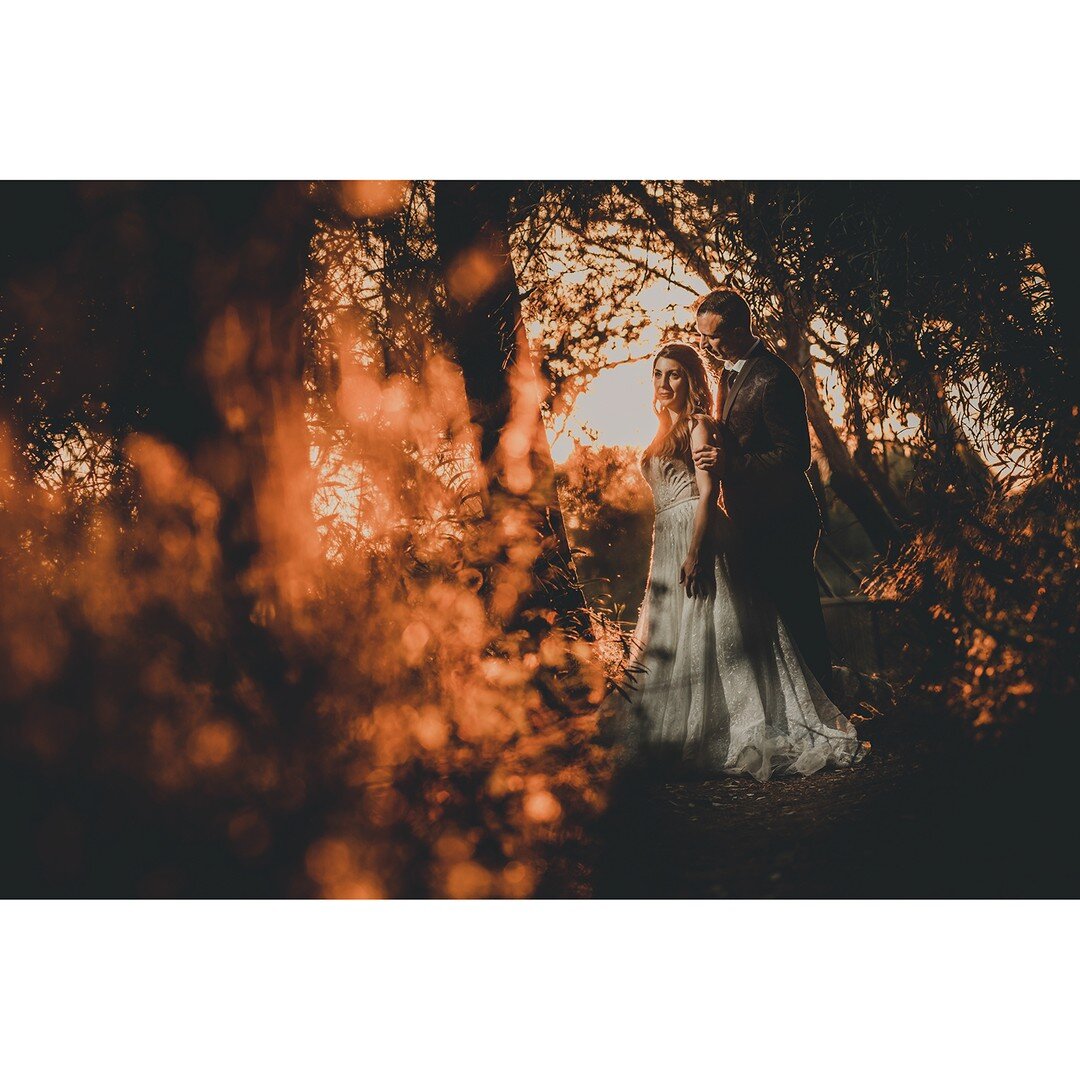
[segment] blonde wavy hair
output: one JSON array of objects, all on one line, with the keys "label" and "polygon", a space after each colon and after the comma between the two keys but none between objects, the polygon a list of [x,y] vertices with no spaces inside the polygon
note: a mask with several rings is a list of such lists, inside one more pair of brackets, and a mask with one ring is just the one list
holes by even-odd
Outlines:
[{"label": "blonde wavy hair", "polygon": [[660,421],[658,430],[649,446],[642,452],[641,463],[652,457],[690,459],[690,446],[691,418],[696,414],[704,414],[712,418],[714,411],[713,396],[709,386],[703,362],[696,348],[684,342],[672,342],[662,347],[653,358],[653,364],[662,359],[672,359],[685,371],[688,383],[688,399],[682,414],[673,421],[667,409],[663,407],[657,409]]}]

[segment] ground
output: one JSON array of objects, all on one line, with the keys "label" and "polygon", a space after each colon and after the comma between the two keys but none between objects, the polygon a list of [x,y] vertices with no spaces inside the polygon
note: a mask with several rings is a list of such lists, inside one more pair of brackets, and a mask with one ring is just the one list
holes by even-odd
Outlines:
[{"label": "ground", "polygon": [[973,742],[964,731],[937,720],[924,723],[880,720],[863,732],[875,745],[864,763],[850,769],[823,772],[808,778],[778,778],[763,784],[744,777],[689,781],[624,775],[618,779],[607,814],[589,841],[574,877],[550,894],[611,898],[1030,897],[1075,895],[1071,822],[1074,815],[1071,791],[1033,741]]}]

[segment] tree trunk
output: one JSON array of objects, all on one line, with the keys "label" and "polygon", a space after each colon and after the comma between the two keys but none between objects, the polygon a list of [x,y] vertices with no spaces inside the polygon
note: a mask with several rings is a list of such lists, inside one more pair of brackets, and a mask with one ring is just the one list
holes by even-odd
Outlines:
[{"label": "tree trunk", "polygon": [[1034,256],[1044,269],[1051,290],[1054,320],[1059,328],[1066,357],[1075,364],[1080,353],[1080,266],[1076,257],[1080,239],[1077,206],[1080,195],[1076,183],[1071,181],[1036,182],[1025,182],[1007,186],[1009,194],[1029,236]]},{"label": "tree trunk", "polygon": [[[463,373],[472,420],[478,427],[482,498],[489,516],[500,521],[506,508],[523,507],[541,545],[534,572],[541,591],[566,625],[582,633],[589,632],[584,598],[578,585],[557,494],[554,465],[540,411],[538,376],[521,321],[521,306],[510,250],[508,222],[510,187],[509,183],[441,181],[435,185],[435,229],[446,294],[446,335]],[[539,596],[522,595],[517,610],[533,605]]]},{"label": "tree trunk", "polygon": [[907,396],[908,409],[922,418],[934,464],[938,472],[942,487],[950,486],[963,493],[973,493],[980,497],[994,489],[997,483],[987,463],[970,442],[952,412],[947,399],[945,386],[939,374],[932,372],[920,379]]},{"label": "tree trunk", "polygon": [[902,523],[908,519],[908,512],[885,471],[875,458],[872,445],[867,433],[864,413],[857,394],[851,393],[848,398],[847,423],[856,440],[856,447],[853,458],[871,485],[884,506],[895,522]]},{"label": "tree trunk", "polygon": [[209,481],[221,500],[220,540],[227,579],[239,594],[270,590],[278,601],[289,602],[289,564],[313,544],[302,377],[304,363],[302,341],[304,272],[313,224],[303,184],[290,182],[150,184],[142,196],[145,223],[154,244],[141,292],[140,327],[152,373],[143,417],[132,421],[139,430],[156,435],[184,452],[197,473]]},{"label": "tree trunk", "polygon": [[807,403],[808,419],[816,435],[829,470],[828,484],[855,516],[878,552],[886,556],[902,539],[902,532],[858,467],[832,422],[821,398],[806,336],[796,332],[787,332],[784,348],[778,352],[800,378]]}]

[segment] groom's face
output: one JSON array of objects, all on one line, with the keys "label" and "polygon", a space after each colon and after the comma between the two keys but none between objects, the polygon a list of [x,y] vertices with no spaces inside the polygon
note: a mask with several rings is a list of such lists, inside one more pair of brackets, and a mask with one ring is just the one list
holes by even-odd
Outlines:
[{"label": "groom's face", "polygon": [[733,355],[736,334],[732,334],[730,327],[726,326],[719,315],[711,312],[697,314],[696,325],[700,338],[701,349],[717,361],[723,362]]}]

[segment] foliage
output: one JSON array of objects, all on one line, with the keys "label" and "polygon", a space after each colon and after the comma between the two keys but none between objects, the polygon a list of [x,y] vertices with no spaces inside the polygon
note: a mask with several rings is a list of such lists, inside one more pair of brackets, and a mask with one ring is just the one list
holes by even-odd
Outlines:
[{"label": "foliage", "polygon": [[943,707],[968,720],[981,735],[1021,722],[1036,724],[1043,730],[1069,721],[1076,702],[1078,665],[1077,612],[1078,519],[1074,500],[1049,478],[1013,496],[996,498],[985,514],[958,524],[948,521],[921,531],[895,565],[883,570],[870,587],[872,595],[899,600],[929,616],[927,660],[916,685],[924,703],[938,711]]},{"label": "foliage", "polygon": [[[142,435],[125,448],[141,488],[139,517],[128,524],[105,502],[88,515],[65,499],[9,482],[5,490],[0,585],[12,599],[0,617],[5,708],[4,759],[36,783],[19,810],[36,843],[22,886],[65,890],[80,876],[94,892],[181,895],[257,894],[522,896],[539,889],[553,854],[601,808],[607,759],[590,740],[603,680],[587,645],[550,628],[550,614],[535,610],[530,628],[508,632],[498,611],[528,585],[521,570],[535,541],[507,516],[495,527],[461,515],[432,520],[417,490],[398,486],[396,503],[379,517],[368,513],[350,548],[336,539],[306,570],[302,600],[288,609],[273,608],[281,589],[266,588],[257,636],[245,642],[229,635],[217,533],[218,499],[172,448]],[[127,849],[123,868],[93,864],[99,844]],[[134,814],[151,850],[142,850],[130,826]],[[266,655],[277,655],[283,667],[268,674]],[[401,417],[388,386],[387,413]]]}]

